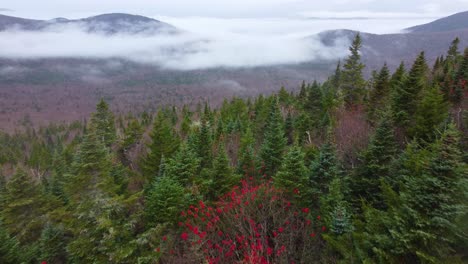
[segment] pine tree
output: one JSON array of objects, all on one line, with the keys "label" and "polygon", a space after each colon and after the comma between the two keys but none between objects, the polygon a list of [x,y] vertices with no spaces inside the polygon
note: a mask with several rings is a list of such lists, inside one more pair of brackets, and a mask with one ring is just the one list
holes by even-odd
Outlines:
[{"label": "pine tree", "polygon": [[1,213],[4,227],[8,230],[9,233],[19,240],[20,243],[29,243],[34,241],[39,237],[42,225],[42,221],[41,217],[43,213],[47,208],[43,207],[43,202],[39,190],[30,177],[19,167],[16,172],[8,182],[6,187],[6,191],[2,199],[4,203],[3,209]]},{"label": "pine tree", "polygon": [[390,74],[387,65],[385,64],[380,71],[374,83],[373,88],[370,93],[369,99],[368,112],[369,119],[372,121],[376,120],[378,109],[382,107],[385,103],[388,96],[390,92]]},{"label": "pine tree", "polygon": [[371,140],[367,149],[362,156],[362,163],[358,169],[356,174],[352,180],[352,186],[355,205],[359,206],[361,197],[364,199],[376,208],[383,208],[384,206],[380,188],[381,180],[386,180],[387,182],[390,176],[390,169],[395,155],[397,151],[397,146],[392,122],[387,112],[382,118]]},{"label": "pine tree", "polygon": [[92,114],[90,125],[95,131],[97,138],[100,140],[108,147],[115,141],[116,137],[116,131],[114,117],[113,113],[111,112],[107,103],[102,99],[99,102],[96,107],[96,112]]},{"label": "pine tree", "polygon": [[66,251],[66,245],[65,236],[64,232],[63,227],[57,227],[50,223],[47,223],[42,231],[41,236],[39,241],[41,256],[40,255],[41,260],[50,263],[62,263],[66,262],[67,258]]},{"label": "pine tree", "polygon": [[65,202],[67,198],[66,197],[64,192],[65,176],[67,172],[66,168],[66,164],[63,155],[56,150],[54,152],[52,164],[52,174],[49,181],[49,190],[51,194],[59,198]]},{"label": "pine tree", "polygon": [[239,178],[238,176],[234,174],[230,165],[224,145],[220,144],[217,155],[214,160],[212,169],[210,171],[210,175],[208,199],[213,201],[217,198],[222,196],[234,186],[238,182]]},{"label": "pine tree", "polygon": [[342,73],[341,60],[339,60],[337,64],[337,66],[333,75],[331,78],[331,83],[334,90],[337,90],[340,86],[342,79]]},{"label": "pine tree", "polygon": [[124,140],[122,144],[122,146],[124,150],[124,152],[131,148],[131,147],[139,141],[143,133],[143,129],[140,123],[137,119],[134,119],[129,122],[128,126],[125,131],[124,136]]},{"label": "pine tree", "polygon": [[14,237],[10,237],[10,236],[5,228],[2,223],[1,221],[0,223],[0,263],[8,264],[12,264],[21,263],[20,258],[20,250],[19,243]]},{"label": "pine tree", "polygon": [[255,154],[254,152],[255,140],[250,124],[242,135],[240,144],[239,151],[238,167],[237,172],[245,176],[254,176],[255,172]]},{"label": "pine tree", "polygon": [[425,91],[421,100],[417,108],[414,118],[415,124],[410,129],[409,134],[413,137],[422,140],[426,142],[431,142],[435,138],[437,129],[448,116],[448,106],[442,95],[439,91],[439,89],[434,87]]},{"label": "pine tree", "polygon": [[163,178],[155,178],[145,200],[145,212],[148,224],[153,226],[166,223],[173,224],[177,223],[177,220],[180,213],[184,208],[186,204],[186,193],[184,188],[174,179],[170,177],[164,176]]},{"label": "pine tree", "polygon": [[211,167],[212,155],[212,140],[210,128],[210,124],[206,117],[204,116],[201,121],[201,123],[200,130],[198,134],[197,151],[199,157],[201,161],[201,168],[207,168]]},{"label": "pine tree", "polygon": [[287,144],[288,146],[293,144],[294,140],[294,127],[293,120],[292,116],[290,112],[288,112],[285,122],[285,127],[284,125],[285,130],[285,134],[287,139]]},{"label": "pine tree", "polygon": [[362,72],[365,66],[362,64],[361,59],[360,50],[362,46],[362,41],[359,32],[355,37],[350,48],[349,49],[351,53],[347,59],[346,59],[342,73],[342,77],[341,90],[343,91],[344,99],[346,106],[349,107],[356,105],[359,105],[362,101],[364,93],[365,81]]},{"label": "pine tree", "polygon": [[328,192],[328,188],[331,181],[336,178],[340,175],[340,167],[337,159],[335,150],[334,146],[330,143],[324,143],[321,147],[318,155],[315,160],[311,163],[310,168],[310,172],[308,176],[308,183],[310,195],[312,201],[317,201],[320,197]]},{"label": "pine tree", "polygon": [[425,88],[427,84],[427,75],[428,67],[426,63],[424,52],[421,52],[415,61],[403,85],[399,86],[395,92],[398,96],[394,98],[393,107],[396,124],[405,128],[409,126],[413,115],[416,111],[418,103],[421,97],[421,93]]},{"label": "pine tree", "polygon": [[402,61],[399,66],[392,76],[390,80],[390,85],[391,91],[390,95],[391,97],[391,101],[392,119],[397,120],[402,120],[406,114],[401,111],[400,107],[406,98],[405,98],[408,94],[404,86],[406,81],[407,76],[405,66]]},{"label": "pine tree", "polygon": [[[97,184],[104,185],[113,181],[110,176],[111,162],[109,154],[103,142],[99,140],[94,130],[88,130],[88,131],[78,149],[73,161],[71,171],[66,177],[66,183],[64,187],[66,195],[75,202],[82,200],[95,189]],[[110,185],[106,187],[113,187]]]},{"label": "pine tree", "polygon": [[460,40],[457,36],[452,42],[447,53],[447,57],[446,60],[451,61],[453,62],[451,63],[455,63],[460,53],[458,50],[458,46],[460,42]]},{"label": "pine tree", "polygon": [[[462,161],[462,156],[459,146],[460,135],[454,124],[450,124],[439,139],[429,148],[428,159],[418,161],[425,162],[419,171],[409,167],[414,172],[405,177],[401,193],[403,209],[407,217],[411,217],[407,225],[403,230],[401,236],[406,236],[406,241],[407,250],[418,256],[423,261],[431,260],[437,262],[451,255],[460,238],[459,233],[461,226],[457,225],[457,221],[461,215],[466,215],[467,167]],[[427,242],[421,245],[421,241]]]},{"label": "pine tree", "polygon": [[315,80],[311,87],[309,87],[309,91],[306,102],[304,107],[308,114],[309,114],[312,121],[312,126],[317,127],[320,123],[321,125],[322,117],[321,119],[323,109],[322,106],[322,94],[320,85]]},{"label": "pine tree", "polygon": [[298,95],[298,100],[302,102],[304,102],[307,96],[306,85],[305,80],[303,80],[301,85],[300,87],[300,91]]},{"label": "pine tree", "polygon": [[283,154],[287,141],[287,140],[284,134],[283,123],[283,119],[279,108],[278,103],[275,97],[271,103],[270,110],[270,114],[267,123],[264,134],[264,140],[261,146],[260,153],[260,157],[265,167],[265,174],[270,177],[274,175],[280,166],[282,161]]},{"label": "pine tree", "polygon": [[275,176],[273,176],[274,184],[278,187],[285,190],[288,193],[292,194],[296,194],[296,198],[303,202],[304,204],[308,204],[309,201],[305,201],[300,198],[306,197],[305,195],[307,191],[306,187],[307,185],[307,169],[304,163],[304,159],[305,155],[299,146],[296,145],[291,147],[285,156],[282,164],[280,168]]},{"label": "pine tree", "polygon": [[163,155],[167,158],[172,157],[179,145],[179,139],[169,122],[164,116],[162,112],[160,111],[157,116],[153,126],[153,129],[151,133],[151,142],[148,146],[149,151],[146,157],[144,158],[142,166],[144,174],[148,180],[158,174],[160,162]]},{"label": "pine tree", "polygon": [[461,62],[456,75],[455,82],[456,83],[455,88],[451,95],[451,101],[452,101],[457,104],[461,102],[463,95],[466,91],[468,86],[468,49],[467,47],[464,51],[463,59]]},{"label": "pine tree", "polygon": [[342,235],[351,231],[352,231],[351,215],[351,211],[349,207],[349,204],[346,200],[345,194],[349,193],[346,187],[344,178],[337,176],[332,179],[328,187],[327,193],[320,197],[320,213],[324,218],[326,225],[330,227],[331,232],[335,235]]},{"label": "pine tree", "polygon": [[168,177],[174,179],[178,182],[183,186],[187,186],[193,183],[195,180],[199,171],[200,161],[196,153],[193,152],[186,144],[182,144],[180,148],[171,159],[167,162],[164,175]]}]

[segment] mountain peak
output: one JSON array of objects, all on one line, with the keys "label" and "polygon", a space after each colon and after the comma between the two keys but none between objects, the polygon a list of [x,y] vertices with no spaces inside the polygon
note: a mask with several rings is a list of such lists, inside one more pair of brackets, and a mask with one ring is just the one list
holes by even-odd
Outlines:
[{"label": "mountain peak", "polygon": [[36,20],[0,15],[0,31],[13,28],[30,31],[35,31],[46,30],[51,27],[58,26],[76,25],[86,32],[91,33],[95,33],[108,35],[117,34],[126,34],[131,35],[140,34],[149,35],[163,33],[175,34],[178,30],[173,26],[157,20],[148,17],[137,15],[121,13],[109,13],[80,19],[72,20],[60,17],[49,20]]}]

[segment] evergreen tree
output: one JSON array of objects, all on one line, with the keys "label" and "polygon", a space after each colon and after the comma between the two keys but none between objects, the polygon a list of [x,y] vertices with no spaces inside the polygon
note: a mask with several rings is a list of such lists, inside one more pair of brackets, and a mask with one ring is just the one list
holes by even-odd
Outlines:
[{"label": "evergreen tree", "polygon": [[254,152],[255,140],[250,124],[242,135],[239,150],[239,154],[238,167],[237,172],[245,176],[254,176],[256,171],[255,168],[255,154]]},{"label": "evergreen tree", "polygon": [[379,108],[385,103],[388,96],[390,92],[390,74],[387,65],[385,64],[380,71],[374,83],[373,88],[370,93],[369,99],[368,114],[370,120],[372,121],[376,120],[376,116]]},{"label": "evergreen tree", "polygon": [[349,192],[346,188],[345,182],[343,178],[337,176],[331,180],[330,184],[329,184],[327,193],[320,197],[320,212],[324,217],[325,222],[330,228],[331,232],[335,235],[342,235],[351,231],[352,231],[351,215],[351,211],[349,207],[349,204],[346,200],[345,194]]},{"label": "evergreen tree", "polygon": [[49,263],[65,263],[67,259],[66,250],[66,244],[64,231],[62,227],[58,227],[49,223],[47,223],[42,231],[41,236],[39,242],[41,255],[40,259]]},{"label": "evergreen tree", "polygon": [[20,258],[20,252],[19,243],[14,237],[10,237],[10,236],[7,231],[4,227],[2,223],[0,221],[0,263],[8,264],[12,264],[21,263]]},{"label": "evergreen tree", "polygon": [[134,119],[129,122],[128,126],[125,131],[124,136],[124,140],[122,144],[122,146],[124,150],[124,152],[131,148],[132,146],[138,142],[141,137],[143,133],[143,129],[140,123],[137,119]]},{"label": "evergreen tree", "polygon": [[168,120],[164,117],[162,112],[160,111],[157,116],[153,126],[153,129],[151,133],[151,142],[148,146],[149,151],[143,162],[142,166],[144,174],[148,180],[149,179],[154,176],[158,174],[161,158],[163,155],[167,158],[169,158],[174,154],[177,149],[179,145],[179,139]]},{"label": "evergreen tree", "polygon": [[341,85],[341,90],[343,91],[344,101],[347,107],[350,107],[355,105],[359,105],[362,101],[364,93],[365,81],[363,77],[362,72],[365,66],[362,64],[361,59],[360,50],[362,46],[362,41],[359,32],[355,37],[351,46],[349,49],[351,53],[345,62],[343,71],[341,73],[342,80]]},{"label": "evergreen tree", "polygon": [[201,121],[201,123],[200,130],[198,134],[197,151],[199,157],[201,161],[201,168],[207,168],[211,167],[212,155],[212,143],[211,132],[209,127],[210,123],[208,122],[207,117],[204,116]]},{"label": "evergreen tree", "polygon": [[311,198],[310,197],[311,201],[317,201],[320,197],[328,192],[329,185],[332,180],[340,175],[340,167],[337,159],[335,150],[334,146],[330,143],[326,143],[321,146],[318,156],[314,159],[310,166],[309,181],[309,190]]},{"label": "evergreen tree", "polygon": [[116,137],[116,131],[114,117],[113,113],[111,112],[107,103],[102,99],[99,102],[96,107],[96,112],[92,114],[91,121],[90,125],[95,131],[97,138],[103,142],[108,147],[115,141]]},{"label": "evergreen tree", "polygon": [[447,57],[446,60],[448,61],[452,61],[452,63],[455,63],[460,53],[458,50],[458,46],[460,42],[460,40],[457,36],[452,42],[447,53]]},{"label": "evergreen tree", "polygon": [[67,172],[66,167],[66,163],[64,159],[62,154],[57,151],[55,151],[53,156],[52,167],[52,171],[51,176],[49,182],[49,190],[51,194],[59,198],[65,202],[66,201],[66,197],[64,192],[65,176]]},{"label": "evergreen tree", "polygon": [[229,160],[226,153],[224,145],[220,144],[217,155],[213,162],[213,167],[210,171],[211,176],[208,184],[209,187],[208,198],[213,201],[217,198],[222,196],[228,191],[239,181],[239,177],[233,173],[231,166],[230,168]]},{"label": "evergreen tree", "polygon": [[359,200],[364,199],[376,208],[383,208],[384,206],[380,188],[381,180],[389,181],[390,174],[390,170],[397,148],[392,122],[387,113],[382,118],[371,140],[367,149],[362,156],[362,163],[358,169],[356,174],[352,180],[352,186],[355,205],[359,206]]},{"label": "evergreen tree", "polygon": [[456,75],[455,82],[456,83],[454,91],[452,92],[451,99],[454,103],[460,103],[463,97],[463,93],[466,92],[468,85],[468,49],[467,47],[464,51],[463,59],[461,62]]},{"label": "evergreen tree", "polygon": [[287,145],[292,145],[294,141],[294,130],[293,119],[290,112],[289,114],[289,111],[285,121],[285,127],[284,125],[285,130],[285,134],[287,139]]},{"label": "evergreen tree", "polygon": [[193,152],[186,144],[182,144],[180,148],[170,160],[167,163],[165,170],[165,175],[170,178],[174,179],[178,182],[183,186],[186,186],[193,183],[196,179],[197,175],[199,171],[200,161],[196,153]]},{"label": "evergreen tree", "polygon": [[305,197],[307,190],[306,188],[307,184],[307,169],[304,163],[304,159],[305,155],[299,146],[296,145],[291,147],[284,157],[284,160],[280,168],[275,176],[273,176],[274,184],[278,187],[285,190],[288,193],[292,194],[296,194],[296,198],[297,198],[305,204],[308,204],[309,201],[304,201],[300,198]]},{"label": "evergreen tree", "polygon": [[[459,149],[460,136],[455,126],[450,124],[440,138],[429,148],[431,157],[427,163],[420,170],[405,177],[401,195],[403,208],[412,222],[406,226],[402,232],[406,237],[407,250],[418,256],[422,261],[432,260],[438,262],[450,255],[460,239],[464,240],[466,246],[466,236],[460,237],[460,226],[456,224],[460,216],[466,215],[467,167],[462,161],[462,155]],[[421,240],[427,243],[421,244]]]},{"label": "evergreen tree", "polygon": [[407,76],[405,66],[402,61],[399,66],[396,70],[392,76],[390,80],[391,96],[391,101],[392,119],[397,120],[402,120],[404,113],[400,113],[400,106],[403,102],[408,94],[404,86],[406,81]]},{"label": "evergreen tree", "polygon": [[321,118],[323,110],[322,105],[322,94],[320,85],[315,80],[311,87],[309,87],[309,91],[306,102],[304,107],[308,114],[309,114],[312,121],[312,126],[316,128],[320,123],[321,125],[322,118]]},{"label": "evergreen tree", "polygon": [[406,128],[410,125],[410,122],[414,113],[416,112],[417,106],[421,96],[421,92],[425,89],[427,82],[427,75],[428,67],[426,63],[424,52],[421,52],[415,61],[410,71],[406,80],[403,85],[399,86],[395,92],[397,95],[394,100],[393,104],[394,113],[396,124]]},{"label": "evergreen tree", "polygon": [[186,204],[186,193],[184,188],[174,179],[170,177],[165,176],[161,178],[154,179],[152,186],[146,198],[145,206],[146,216],[149,225],[153,226],[166,223],[173,224],[177,223],[178,216],[180,215],[180,211],[184,209]]},{"label": "evergreen tree", "polygon": [[264,140],[261,146],[260,153],[260,157],[265,167],[265,174],[271,177],[276,173],[281,164],[284,150],[287,142],[287,140],[284,134],[283,121],[276,97],[274,99],[271,103],[270,110],[270,114],[265,129]]},{"label": "evergreen tree", "polygon": [[39,190],[32,180],[22,169],[18,168],[16,172],[8,182],[6,188],[6,192],[3,197],[4,206],[1,214],[4,226],[8,231],[12,235],[18,239],[20,243],[29,243],[35,241],[39,237],[42,226],[42,212],[48,208],[43,207],[43,202]]},{"label": "evergreen tree", "polygon": [[300,87],[300,91],[298,95],[298,99],[300,102],[304,102],[307,96],[307,93],[305,80],[303,80],[301,85]]},{"label": "evergreen tree", "polygon": [[418,106],[414,117],[415,123],[410,129],[409,134],[414,137],[422,140],[428,142],[432,141],[435,138],[437,129],[448,116],[448,106],[442,95],[437,88],[432,88],[425,91],[423,97],[420,102]]}]

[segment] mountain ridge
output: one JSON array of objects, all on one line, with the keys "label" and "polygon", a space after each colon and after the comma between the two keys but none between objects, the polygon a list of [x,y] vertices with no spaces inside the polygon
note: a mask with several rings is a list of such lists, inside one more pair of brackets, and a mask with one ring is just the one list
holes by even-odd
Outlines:
[{"label": "mountain ridge", "polygon": [[28,31],[40,31],[59,26],[78,26],[88,33],[98,33],[107,35],[118,34],[147,34],[170,33],[176,33],[179,31],[176,27],[161,21],[144,16],[122,13],[108,13],[79,19],[69,19],[61,17],[48,20],[36,20],[4,15],[0,14],[0,31],[4,31],[10,29],[16,29]]},{"label": "mountain ridge", "polygon": [[468,11],[463,11],[465,12],[461,12],[442,18],[438,19],[429,23],[424,24],[411,27],[404,29],[408,32],[413,33],[427,33],[442,32],[458,30],[464,29],[468,28]]}]

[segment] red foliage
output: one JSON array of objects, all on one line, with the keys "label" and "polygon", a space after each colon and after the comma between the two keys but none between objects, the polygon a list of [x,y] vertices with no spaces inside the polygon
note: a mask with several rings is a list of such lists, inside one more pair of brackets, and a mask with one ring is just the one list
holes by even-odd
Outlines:
[{"label": "red foliage", "polygon": [[319,222],[320,217],[313,221],[309,219],[310,211],[307,207],[300,210],[289,210],[293,206],[286,198],[282,191],[275,188],[270,181],[255,185],[251,180],[243,180],[241,186],[235,187],[212,206],[208,206],[201,202],[196,206],[191,206],[185,215],[184,224],[185,229],[180,236],[181,241],[176,245],[179,256],[185,255],[187,259],[203,258],[199,262],[218,263],[283,263],[302,262],[316,258],[313,252],[321,247],[322,241],[314,235],[325,230]]}]

